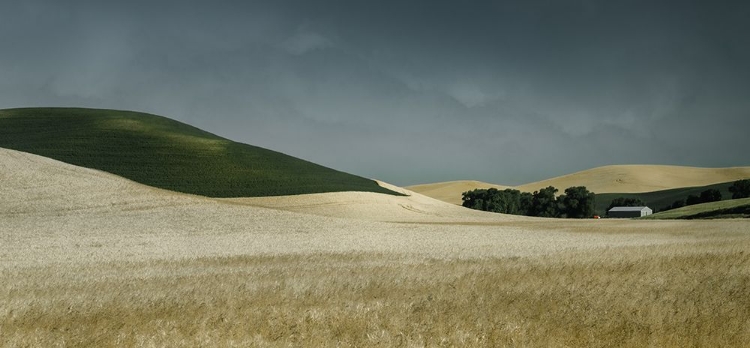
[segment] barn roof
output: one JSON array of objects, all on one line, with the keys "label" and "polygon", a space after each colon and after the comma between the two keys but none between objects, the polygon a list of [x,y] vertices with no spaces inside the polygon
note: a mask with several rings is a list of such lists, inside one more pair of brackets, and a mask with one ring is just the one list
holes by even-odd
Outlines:
[{"label": "barn roof", "polygon": [[639,207],[614,207],[609,210],[610,212],[615,211],[615,212],[620,211],[642,211],[645,209],[651,209],[645,206],[641,206]]}]

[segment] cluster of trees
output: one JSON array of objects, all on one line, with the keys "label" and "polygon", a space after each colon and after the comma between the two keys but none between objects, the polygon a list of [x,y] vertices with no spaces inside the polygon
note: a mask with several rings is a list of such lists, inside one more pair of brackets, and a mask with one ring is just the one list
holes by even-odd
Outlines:
[{"label": "cluster of trees", "polygon": [[550,186],[531,193],[523,192],[513,189],[500,190],[492,188],[488,189],[477,189],[463,193],[463,206],[474,209],[508,214],[547,217],[584,218],[591,217],[594,213],[595,194],[587,190],[585,186],[571,187],[566,189],[564,194],[556,197],[557,188]]},{"label": "cluster of trees", "polygon": [[686,200],[686,205],[691,205],[711,202],[720,201],[722,200],[722,195],[720,191],[715,189],[709,189],[701,192],[700,196],[693,195],[689,195]]},{"label": "cluster of trees", "polygon": [[740,180],[734,182],[732,186],[729,187],[729,192],[732,193],[732,199],[750,198],[750,179],[746,179]]},{"label": "cluster of trees", "polygon": [[682,200],[678,200],[673,203],[670,207],[673,209],[677,207],[694,205],[699,204],[720,201],[722,200],[722,195],[720,191],[715,189],[710,189],[701,192],[699,196],[693,195],[689,195],[686,199]]},{"label": "cluster of trees", "polygon": [[702,191],[699,196],[694,195],[690,195],[685,199],[681,199],[677,200],[670,205],[661,209],[660,211],[664,211],[692,205],[713,202],[722,200],[722,195],[720,191],[715,189],[707,189],[709,190]]},{"label": "cluster of trees", "polygon": [[[513,189],[498,190],[493,188],[487,189],[477,189],[463,193],[463,206],[473,209],[507,214],[546,217],[581,218],[587,218],[595,215],[595,194],[587,190],[585,186],[572,187],[565,189],[564,194],[556,196],[558,189],[553,186],[549,186],[533,193],[523,192]],[[720,191],[715,189],[708,189],[697,195],[690,195],[685,199],[678,200],[659,210],[664,211],[690,205],[718,201],[722,200],[722,195]],[[728,189],[732,194],[732,199],[745,198],[750,197],[750,179],[736,181]],[[616,206],[647,206],[646,202],[638,198],[619,197],[612,201],[606,211]]]},{"label": "cluster of trees", "polygon": [[[662,211],[679,208],[685,206],[718,201],[722,201],[722,195],[720,191],[715,189],[710,189],[701,192],[699,196],[694,195],[690,195],[685,199],[681,199],[674,202],[670,205],[661,209]],[[746,198],[750,197],[750,179],[742,179],[734,182],[727,190],[732,194],[732,199]]]}]

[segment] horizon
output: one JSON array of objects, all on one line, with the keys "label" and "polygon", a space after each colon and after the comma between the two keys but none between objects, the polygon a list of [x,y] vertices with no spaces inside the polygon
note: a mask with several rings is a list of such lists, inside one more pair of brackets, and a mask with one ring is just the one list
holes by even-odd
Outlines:
[{"label": "horizon", "polygon": [[469,5],[447,1],[377,2],[320,1],[313,4],[303,1],[226,2],[216,6],[207,1],[146,3],[75,1],[64,4],[43,0],[6,4],[0,14],[0,44],[14,48],[0,57],[0,109],[38,106],[103,108],[144,112],[167,117],[232,140],[277,151],[338,170],[402,186],[464,180],[516,186],[607,165],[670,165],[713,168],[748,166],[750,100],[750,28],[750,4],[696,2],[674,5],[668,3],[571,1],[558,3],[478,1]]},{"label": "horizon", "polygon": [[[543,178],[538,180],[511,185],[493,182],[486,182],[481,180],[467,179],[448,180],[437,182],[426,182],[400,186],[396,186],[404,188],[411,186],[429,185],[446,183],[475,181],[493,185],[506,186],[512,189],[516,189],[520,187],[541,182],[578,174],[602,168],[613,167],[635,167],[639,166],[660,167],[697,168],[695,169],[720,169],[743,168],[748,168],[749,166],[715,167],[708,167],[686,166],[666,164],[652,164],[625,163],[621,164],[613,164],[601,166],[582,169],[552,177]],[[2,109],[0,111],[18,109],[35,109],[39,108],[46,109],[78,109],[101,110],[113,110],[111,109],[100,109],[70,106],[63,107],[51,106],[36,106],[32,107],[22,107]],[[113,111],[131,112],[167,118],[167,119],[174,120],[203,131],[204,130],[190,124],[162,115],[158,115],[135,110],[115,110]],[[208,132],[214,135],[226,139],[230,141],[242,143],[233,139],[227,138],[219,134]],[[378,180],[385,182],[379,178],[369,178],[367,179]],[[272,151],[279,152],[273,149],[266,149]],[[348,173],[355,175],[360,175],[356,173]],[[330,169],[339,170],[336,167]],[[283,152],[281,154],[290,155]],[[387,182],[389,185],[394,183]],[[306,161],[305,158],[299,158]],[[243,143],[249,145],[256,145]]]}]

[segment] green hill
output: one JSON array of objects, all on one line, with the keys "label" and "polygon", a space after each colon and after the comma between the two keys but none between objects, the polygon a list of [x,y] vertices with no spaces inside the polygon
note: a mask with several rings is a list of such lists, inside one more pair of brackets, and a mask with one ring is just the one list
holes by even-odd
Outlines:
[{"label": "green hill", "polygon": [[106,171],[147,185],[170,190],[213,197],[248,197],[348,191],[364,191],[399,195],[394,192],[381,187],[374,181],[328,168],[274,151],[232,141],[164,117],[136,112],[74,108],[24,108],[0,110],[0,147],[32,153],[80,166]]},{"label": "green hill", "polygon": [[596,198],[595,211],[602,215],[606,215],[606,210],[613,200],[619,197],[632,198],[637,198],[642,200],[651,208],[656,212],[670,205],[677,200],[681,199],[685,199],[690,195],[700,196],[700,193],[709,189],[716,189],[720,191],[723,199],[730,199],[732,195],[727,189],[732,186],[733,182],[727,182],[718,184],[696,187],[688,187],[642,193],[616,193],[596,194]]},{"label": "green hill", "polygon": [[698,204],[684,207],[658,213],[644,217],[644,219],[700,219],[723,218],[750,218],[750,198],[745,198]]}]

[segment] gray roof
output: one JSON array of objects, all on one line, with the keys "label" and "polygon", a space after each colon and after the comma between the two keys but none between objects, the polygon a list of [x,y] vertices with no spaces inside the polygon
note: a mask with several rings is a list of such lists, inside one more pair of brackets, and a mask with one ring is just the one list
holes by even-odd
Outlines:
[{"label": "gray roof", "polygon": [[615,211],[641,211],[645,209],[650,209],[650,208],[643,206],[639,207],[614,207],[609,210],[610,212]]}]

